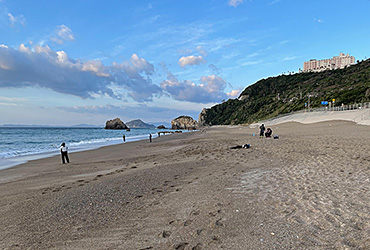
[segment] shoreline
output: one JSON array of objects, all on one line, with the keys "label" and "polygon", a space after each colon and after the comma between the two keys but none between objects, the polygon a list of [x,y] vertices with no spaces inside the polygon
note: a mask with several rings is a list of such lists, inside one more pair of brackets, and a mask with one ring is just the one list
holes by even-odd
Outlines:
[{"label": "shoreline", "polygon": [[[54,151],[45,152],[39,153],[34,153],[27,155],[23,155],[6,158],[1,158],[0,161],[0,171],[4,169],[6,169],[14,167],[18,165],[24,164],[30,161],[46,158],[52,157],[55,156],[60,155],[59,148]],[[123,142],[120,138],[120,142],[114,143],[105,143],[107,144],[96,143],[96,146],[85,147],[74,149],[70,149],[68,153],[80,152],[98,149],[104,147],[122,144],[134,142],[139,141],[143,141],[147,140],[144,135],[139,135],[141,136],[127,137],[125,142]],[[153,139],[158,137],[157,133],[154,133],[152,139],[153,137]],[[186,131],[181,131],[186,134]]]},{"label": "shoreline", "polygon": [[[244,126],[222,127],[213,127],[192,133],[175,134],[154,139],[152,143],[141,141],[109,146],[87,151],[70,153],[71,164],[61,164],[59,156],[35,160],[0,172],[0,224],[4,226],[0,234],[0,248],[23,249],[252,249],[311,249],[342,248],[365,249],[370,246],[368,209],[370,202],[370,171],[369,167],[370,128],[345,121],[331,121],[313,124],[285,123],[271,126],[273,133],[281,136],[278,140],[262,138],[253,135],[258,129]],[[233,145],[252,144],[250,149],[230,149]]]}]

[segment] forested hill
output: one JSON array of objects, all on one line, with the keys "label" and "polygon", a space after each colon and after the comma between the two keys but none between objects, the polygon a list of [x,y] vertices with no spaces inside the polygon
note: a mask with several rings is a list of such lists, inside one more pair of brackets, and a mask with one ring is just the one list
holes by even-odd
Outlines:
[{"label": "forested hill", "polygon": [[260,80],[254,84],[246,88],[240,95],[238,99],[231,99],[208,109],[204,109],[199,117],[200,124],[207,125],[221,125],[244,124],[255,122],[259,120],[273,117],[281,114],[303,109],[310,98],[311,108],[320,107],[322,101],[329,101],[335,98],[335,105],[350,104],[370,101],[370,59],[343,69],[329,70],[321,72],[315,72],[299,73],[291,75],[282,75]]}]

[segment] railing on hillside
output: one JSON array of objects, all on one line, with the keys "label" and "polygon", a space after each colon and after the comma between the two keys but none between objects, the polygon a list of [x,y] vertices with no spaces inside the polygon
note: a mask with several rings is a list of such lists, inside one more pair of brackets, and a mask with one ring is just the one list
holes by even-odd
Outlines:
[{"label": "railing on hillside", "polygon": [[[364,103],[357,103],[348,105],[330,106],[323,107],[312,109],[311,108],[310,112],[321,111],[342,111],[351,110],[362,109],[366,109],[370,108],[370,103],[368,102]],[[308,109],[304,109],[306,110],[307,113],[308,111]]]},{"label": "railing on hillside", "polygon": [[[331,107],[325,106],[327,107],[314,108],[301,110],[283,114],[279,114],[278,116],[265,120],[257,122],[259,123],[266,123],[270,121],[288,116],[295,114],[301,114],[311,112],[316,112],[329,111],[327,112],[336,111],[344,111],[362,109],[370,109],[370,101],[365,103],[358,103],[347,105],[343,105]],[[355,118],[354,121],[357,122],[370,119],[370,110],[369,111],[362,114]]]}]

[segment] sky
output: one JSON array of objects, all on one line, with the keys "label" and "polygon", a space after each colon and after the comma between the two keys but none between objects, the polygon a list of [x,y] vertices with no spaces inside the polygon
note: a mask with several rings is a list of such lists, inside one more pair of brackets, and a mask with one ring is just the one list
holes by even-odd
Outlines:
[{"label": "sky", "polygon": [[118,117],[125,122],[135,119],[141,119],[145,122],[157,124],[166,123],[181,115],[188,115],[197,120],[201,110],[232,98],[237,98],[242,90],[261,79],[279,75],[285,72],[298,72],[306,60],[332,58],[341,52],[352,55],[358,60],[370,58],[370,30],[370,0],[313,0],[309,1],[285,0],[164,0],[151,1],[137,0],[62,0],[0,0],[0,124],[47,125],[75,125],[80,124],[103,125],[108,120]]}]

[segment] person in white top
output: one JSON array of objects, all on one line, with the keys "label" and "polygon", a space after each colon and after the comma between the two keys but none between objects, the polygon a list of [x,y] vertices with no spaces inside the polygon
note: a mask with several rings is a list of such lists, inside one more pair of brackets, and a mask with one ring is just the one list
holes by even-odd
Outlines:
[{"label": "person in white top", "polygon": [[68,164],[69,162],[68,151],[68,147],[66,146],[64,142],[63,142],[60,147],[61,155],[62,159],[62,163],[65,164],[65,158]]}]

